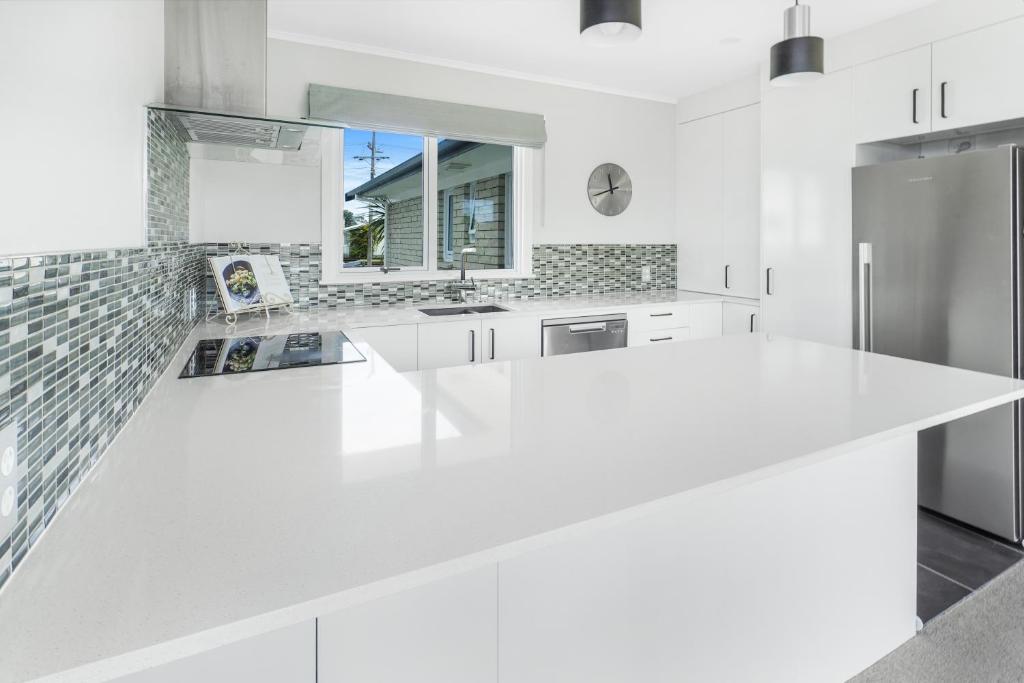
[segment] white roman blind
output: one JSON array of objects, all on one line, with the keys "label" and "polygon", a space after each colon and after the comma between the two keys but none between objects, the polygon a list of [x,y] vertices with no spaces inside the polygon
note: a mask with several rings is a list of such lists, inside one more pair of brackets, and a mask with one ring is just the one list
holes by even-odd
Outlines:
[{"label": "white roman blind", "polygon": [[543,115],[366,91],[311,84],[308,89],[309,118],[335,122],[350,128],[443,137],[469,141],[539,148],[547,141]]}]

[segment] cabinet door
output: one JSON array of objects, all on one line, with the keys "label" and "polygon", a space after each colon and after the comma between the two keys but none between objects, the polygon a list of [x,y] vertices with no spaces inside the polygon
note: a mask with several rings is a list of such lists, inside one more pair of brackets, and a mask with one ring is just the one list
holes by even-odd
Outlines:
[{"label": "cabinet door", "polygon": [[245,681],[249,683],[277,683],[284,681],[299,683],[316,683],[316,626],[314,620],[302,623],[250,638],[137,673],[115,679],[115,683],[180,683],[185,680],[194,683],[217,683],[227,681]]},{"label": "cabinet door", "polygon": [[384,683],[407,682],[440,683],[483,683],[497,680],[497,567],[493,565],[431,583],[321,617],[318,621],[318,683]]},{"label": "cabinet door", "polygon": [[723,239],[723,117],[717,115],[680,125],[677,132],[677,192],[678,288],[686,290],[720,293],[724,284]]},{"label": "cabinet door", "polygon": [[481,321],[483,336],[483,362],[489,362],[540,357],[541,333],[541,325],[538,317],[515,317],[507,318],[495,317]]},{"label": "cabinet door", "polygon": [[479,320],[418,324],[418,369],[423,370],[476,363],[481,361],[481,326]]},{"label": "cabinet door", "polygon": [[396,371],[411,371],[417,369],[417,325],[404,325],[382,326],[360,328],[353,330],[353,335],[361,337],[368,342],[372,349],[386,360]]},{"label": "cabinet door", "polygon": [[[762,244],[765,268],[771,270],[771,292],[761,299],[765,331],[849,348],[852,332],[852,192],[851,169],[856,162],[852,128],[852,75],[847,70],[834,72],[816,82],[796,88],[768,88],[762,102],[765,130],[773,131],[763,139],[764,164],[762,222]],[[762,286],[768,279],[762,270]]]},{"label": "cabinet door", "polygon": [[1024,88],[1019,87],[1020,42],[1024,27],[1023,17],[933,43],[933,129],[938,130],[974,125],[1024,117]]},{"label": "cabinet door", "polygon": [[928,133],[931,129],[931,46],[928,45],[859,65],[853,69],[855,133],[857,142],[871,142]]},{"label": "cabinet door", "polygon": [[712,337],[718,337],[722,335],[722,303],[701,303],[690,305],[690,339],[698,339]]},{"label": "cabinet door", "polygon": [[723,218],[724,268],[728,268],[727,279],[723,273],[723,292],[735,296],[758,298],[758,288],[760,257],[760,199],[761,184],[760,105],[754,105],[723,113],[723,132],[724,187]]},{"label": "cabinet door", "polygon": [[729,302],[724,302],[723,307],[723,335],[746,333],[751,333],[759,331],[759,306]]}]

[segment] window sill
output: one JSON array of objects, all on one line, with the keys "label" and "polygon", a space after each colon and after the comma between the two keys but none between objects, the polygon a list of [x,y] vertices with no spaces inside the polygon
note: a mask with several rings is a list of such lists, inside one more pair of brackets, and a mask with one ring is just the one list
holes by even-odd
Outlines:
[{"label": "window sill", "polygon": [[[386,274],[379,271],[362,271],[354,273],[341,273],[330,276],[326,273],[322,274],[320,285],[348,285],[355,284],[430,281],[454,281],[460,279],[460,271],[399,270],[390,272]],[[490,270],[467,270],[466,277],[478,280],[513,279],[530,279],[536,277],[531,271],[504,269],[492,269]]]}]

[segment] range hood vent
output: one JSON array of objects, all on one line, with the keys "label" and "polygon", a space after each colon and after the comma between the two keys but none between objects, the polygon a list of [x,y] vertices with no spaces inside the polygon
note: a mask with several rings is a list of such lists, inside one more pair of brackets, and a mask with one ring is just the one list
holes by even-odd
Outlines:
[{"label": "range hood vent", "polygon": [[168,111],[182,141],[205,144],[223,144],[235,146],[266,149],[299,150],[307,127],[297,124],[245,118],[199,112],[181,111]]}]

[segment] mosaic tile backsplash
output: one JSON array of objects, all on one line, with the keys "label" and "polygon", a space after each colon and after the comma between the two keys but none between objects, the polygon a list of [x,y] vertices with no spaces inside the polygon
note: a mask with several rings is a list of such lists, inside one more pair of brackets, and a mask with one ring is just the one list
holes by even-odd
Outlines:
[{"label": "mosaic tile backsplash", "polygon": [[[507,279],[477,280],[479,291],[511,299],[550,296],[584,295],[617,292],[634,292],[676,288],[676,244],[646,244],[624,245],[600,244],[573,244],[569,245],[535,245],[532,252],[534,277],[527,279]],[[279,255],[294,298],[300,308],[332,308],[354,305],[383,305],[407,302],[434,301],[446,294],[445,281],[425,281],[339,285],[321,285],[321,250],[319,244],[251,243],[242,246],[251,253]],[[223,256],[232,253],[231,245],[224,243],[206,244],[206,256]],[[207,304],[215,311],[219,306],[211,273],[207,275]],[[642,269],[645,265],[651,268],[650,282],[642,282]]]},{"label": "mosaic tile backsplash", "polygon": [[0,586],[4,583],[53,516],[140,403],[202,312],[191,308],[192,293],[201,298],[204,273],[203,246],[182,244],[168,246],[0,259],[0,429],[14,422],[18,436],[18,472],[17,523],[10,537],[0,539]]}]

